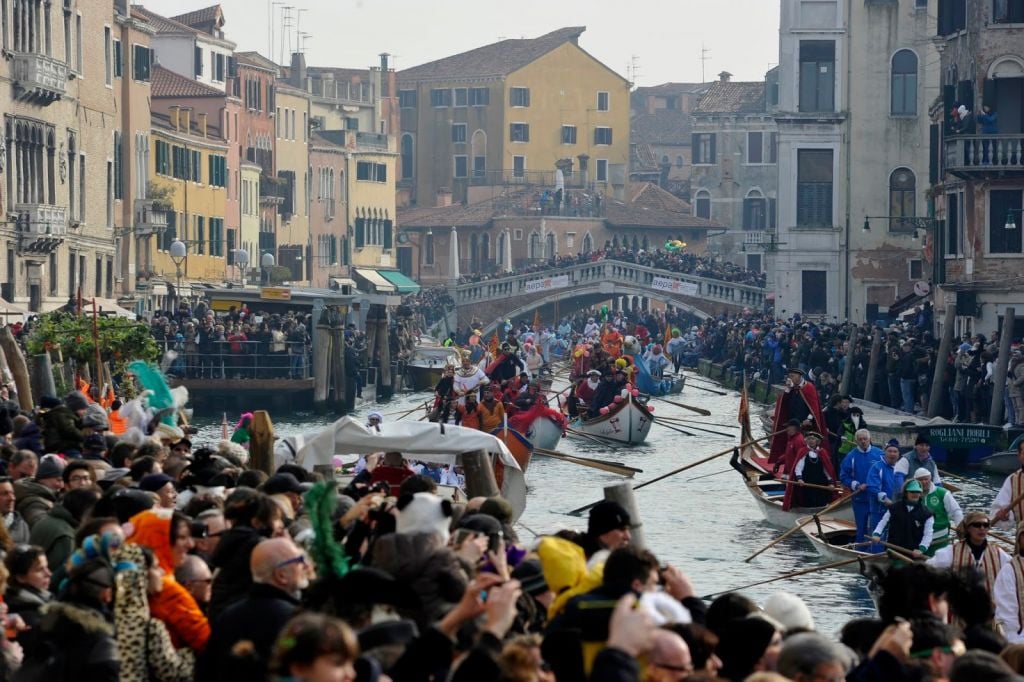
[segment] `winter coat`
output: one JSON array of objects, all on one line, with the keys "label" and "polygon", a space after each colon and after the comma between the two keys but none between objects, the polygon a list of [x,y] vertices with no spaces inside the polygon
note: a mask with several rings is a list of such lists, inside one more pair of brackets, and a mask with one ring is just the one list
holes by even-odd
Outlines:
[{"label": "winter coat", "polygon": [[29,543],[40,547],[45,551],[48,564],[55,571],[54,579],[51,583],[51,590],[56,591],[58,587],[57,568],[62,567],[75,548],[74,539],[75,531],[78,523],[68,510],[60,505],[55,505],[41,520],[32,527]]},{"label": "winter coat", "polygon": [[56,502],[57,496],[55,491],[43,485],[34,479],[24,478],[15,482],[14,486],[16,498],[16,510],[24,519],[30,528],[43,518]]},{"label": "winter coat", "polygon": [[210,636],[210,624],[190,592],[174,579],[174,565],[170,534],[171,510],[148,510],[131,517],[130,522],[134,528],[134,533],[126,540],[130,543],[145,546],[151,549],[165,572],[162,590],[149,598],[150,613],[166,625],[175,647],[187,646],[196,651],[202,651]]},{"label": "winter coat", "polygon": [[210,618],[214,619],[228,606],[244,596],[252,584],[252,577],[250,569],[250,559],[253,549],[264,537],[255,529],[249,526],[235,526],[224,532],[211,560],[211,567],[215,572],[209,609]]},{"label": "winter coat", "polygon": [[12,511],[5,521],[8,533],[15,544],[28,544],[30,536],[30,528],[21,514],[16,511]]},{"label": "winter coat", "polygon": [[468,584],[467,573],[456,556],[445,544],[440,535],[428,533],[404,534],[392,533],[379,537],[374,545],[371,565],[392,575],[398,581],[407,584],[421,597],[423,608],[414,615],[420,622],[421,628],[443,617],[461,598]]},{"label": "winter coat", "polygon": [[28,649],[21,667],[14,676],[14,682],[35,682],[44,679],[50,682],[119,682],[120,665],[117,645],[113,635],[114,629],[100,610],[89,605],[66,601],[56,601],[41,607],[38,635]]},{"label": "winter coat", "polygon": [[84,438],[78,427],[78,422],[74,413],[66,405],[61,405],[42,412],[37,415],[37,422],[42,431],[45,451],[49,453],[63,453],[70,450],[81,450]]},{"label": "winter coat", "polygon": [[[266,678],[269,654],[278,635],[299,605],[298,599],[269,584],[253,583],[247,595],[224,610],[214,621],[213,632],[206,650],[200,660],[196,677],[196,681],[227,682],[235,680],[239,682]],[[244,641],[253,644],[248,655],[240,656],[235,652]]]},{"label": "winter coat", "polygon": [[174,649],[170,635],[163,621],[152,617],[148,603],[147,578],[144,559],[139,545],[125,545],[117,551],[117,563],[130,562],[139,568],[120,571],[117,576],[115,605],[115,633],[121,657],[121,682],[187,682],[192,679],[195,662],[194,652],[186,648]]},{"label": "winter coat", "polygon": [[[7,604],[9,614],[18,614],[31,629],[22,634],[29,634],[37,630],[41,616],[40,612],[43,606],[52,600],[52,595],[48,592],[38,590],[33,587],[21,584],[11,580],[2,600]],[[25,647],[29,638],[24,638],[20,634],[17,641]]]},{"label": "winter coat", "polygon": [[23,427],[19,436],[13,440],[13,444],[16,448],[30,450],[34,452],[38,457],[42,457],[44,453],[43,436],[42,432],[37,424],[33,422],[29,422]]}]

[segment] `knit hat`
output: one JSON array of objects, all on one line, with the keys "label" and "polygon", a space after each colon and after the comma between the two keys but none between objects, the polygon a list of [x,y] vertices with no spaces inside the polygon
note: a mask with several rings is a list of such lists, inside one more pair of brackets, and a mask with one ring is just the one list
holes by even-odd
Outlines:
[{"label": "knit hat", "polygon": [[488,515],[496,519],[503,524],[511,523],[514,512],[510,503],[502,497],[496,496],[487,498],[481,505],[479,509],[479,513]]},{"label": "knit hat", "polygon": [[427,492],[419,492],[412,495],[403,495],[398,501],[397,506],[399,511],[396,522],[396,532],[400,534],[432,533],[441,536],[446,544],[449,537],[449,527],[452,510],[450,501]]},{"label": "knit hat", "polygon": [[100,404],[93,403],[88,406],[86,413],[82,418],[82,426],[91,426],[96,429],[109,430],[109,419],[106,411]]},{"label": "knit hat", "polygon": [[62,458],[54,454],[46,454],[39,461],[36,476],[36,480],[41,480],[61,477],[66,464]]},{"label": "knit hat", "polygon": [[64,401],[68,408],[75,412],[79,410],[86,410],[89,406],[89,402],[85,395],[79,391],[72,391],[65,396]]},{"label": "knit hat", "polygon": [[780,591],[771,595],[764,603],[764,611],[783,626],[787,632],[796,629],[814,630],[813,618],[805,602],[797,596],[789,592]]},{"label": "knit hat", "polygon": [[502,534],[502,526],[500,522],[492,516],[481,513],[475,513],[463,517],[459,523],[459,528],[473,531],[473,532],[488,536]]},{"label": "knit hat", "polygon": [[890,447],[890,446],[898,448],[900,448],[900,444],[898,440],[894,438],[892,438],[887,442],[886,447]]},{"label": "knit hat", "polygon": [[40,398],[40,407],[43,409],[52,409],[61,405],[60,399],[54,396],[45,395]]},{"label": "knit hat", "polygon": [[174,480],[169,476],[163,473],[153,473],[143,477],[139,483],[139,489],[144,491],[155,492],[161,489],[168,483]]},{"label": "knit hat", "polygon": [[611,531],[631,527],[631,518],[627,510],[620,504],[612,500],[603,500],[592,507],[589,514],[587,534],[594,538]]},{"label": "knit hat", "polygon": [[927,436],[923,434],[918,434],[915,440],[915,445],[924,444],[931,444]]},{"label": "knit hat", "polygon": [[520,581],[522,588],[524,592],[533,596],[537,596],[549,590],[547,583],[544,576],[540,561],[537,559],[529,559],[521,562],[511,573],[511,577]]},{"label": "knit hat", "polygon": [[302,494],[306,491],[294,475],[290,473],[277,473],[269,477],[262,487],[262,491],[269,495],[288,493]]},{"label": "knit hat", "polygon": [[86,436],[83,442],[83,451],[97,452],[106,450],[107,446],[106,441],[102,435],[94,433]]},{"label": "knit hat", "polygon": [[719,674],[726,679],[743,679],[753,672],[753,668],[761,658],[768,647],[775,633],[775,627],[765,619],[755,616],[736,620],[728,624],[719,634],[720,640],[715,652],[723,662],[723,667]]},{"label": "knit hat", "polygon": [[914,472],[913,479],[919,479],[925,477],[932,477],[931,471],[924,467],[920,467]]}]

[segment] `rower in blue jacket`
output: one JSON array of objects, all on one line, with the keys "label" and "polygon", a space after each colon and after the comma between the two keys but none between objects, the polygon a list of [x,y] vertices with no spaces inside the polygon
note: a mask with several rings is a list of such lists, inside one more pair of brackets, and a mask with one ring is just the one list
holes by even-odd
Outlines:
[{"label": "rower in blue jacket", "polygon": [[872,445],[870,433],[867,429],[858,429],[854,435],[857,446],[848,453],[842,462],[840,472],[840,480],[845,486],[855,493],[852,499],[852,503],[856,526],[856,542],[863,542],[869,529],[868,524],[871,507],[867,483],[869,474],[873,465],[882,459],[882,451],[877,447]]}]

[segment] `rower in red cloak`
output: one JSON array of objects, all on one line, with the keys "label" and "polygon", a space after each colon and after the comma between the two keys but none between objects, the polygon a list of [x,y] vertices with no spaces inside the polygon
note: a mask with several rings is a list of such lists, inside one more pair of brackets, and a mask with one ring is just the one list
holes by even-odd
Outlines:
[{"label": "rower in red cloak", "polygon": [[806,443],[800,428],[800,421],[796,419],[791,419],[784,425],[785,431],[784,437],[786,445],[784,451],[777,457],[772,453],[768,460],[772,467],[772,473],[777,479],[781,473],[785,478],[791,478],[796,464],[802,451],[806,448]]},{"label": "rower in red cloak", "polygon": [[[822,436],[814,431],[808,431],[800,438],[801,442],[807,441],[796,457],[796,462],[787,477],[788,481],[796,479],[815,486],[833,487],[836,483],[837,477],[827,450],[822,444]],[[788,510],[793,507],[804,508],[817,508],[826,506],[835,499],[837,492],[816,488],[787,485],[783,502],[783,510]]]},{"label": "rower in red cloak", "polygon": [[823,416],[817,391],[814,385],[806,380],[804,371],[794,367],[787,370],[786,391],[778,396],[775,409],[772,432],[778,434],[772,438],[770,448],[770,461],[774,462],[782,457],[787,448],[788,436],[779,432],[784,430],[786,423],[793,419],[798,420],[804,430],[811,429],[823,433],[827,433],[827,426]]}]

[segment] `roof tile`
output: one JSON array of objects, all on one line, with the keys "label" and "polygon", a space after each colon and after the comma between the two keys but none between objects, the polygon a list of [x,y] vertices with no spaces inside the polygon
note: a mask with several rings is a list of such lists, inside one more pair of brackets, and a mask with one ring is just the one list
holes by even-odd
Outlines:
[{"label": "roof tile", "polygon": [[653,114],[643,113],[638,113],[631,118],[631,139],[636,142],[655,144],[667,144],[671,145],[688,144],[692,126],[692,115],[683,111],[662,109]]},{"label": "roof tile", "polygon": [[724,82],[720,81],[714,83],[701,98],[694,110],[694,114],[731,113],[741,114],[748,113],[762,113],[766,111],[765,82]]},{"label": "roof tile", "polygon": [[150,91],[151,97],[158,98],[193,97],[224,97],[226,93],[179,74],[159,65],[154,65],[152,70]]},{"label": "roof tile", "polygon": [[480,78],[506,75],[519,69],[569,41],[575,42],[586,29],[582,26],[562,28],[534,39],[507,39],[458,54],[406,69],[398,73],[398,80],[402,82],[459,78]]},{"label": "roof tile", "polygon": [[191,27],[196,27],[200,25],[216,21],[222,14],[220,5],[216,4],[211,6],[188,12],[170,18],[173,20]]}]

